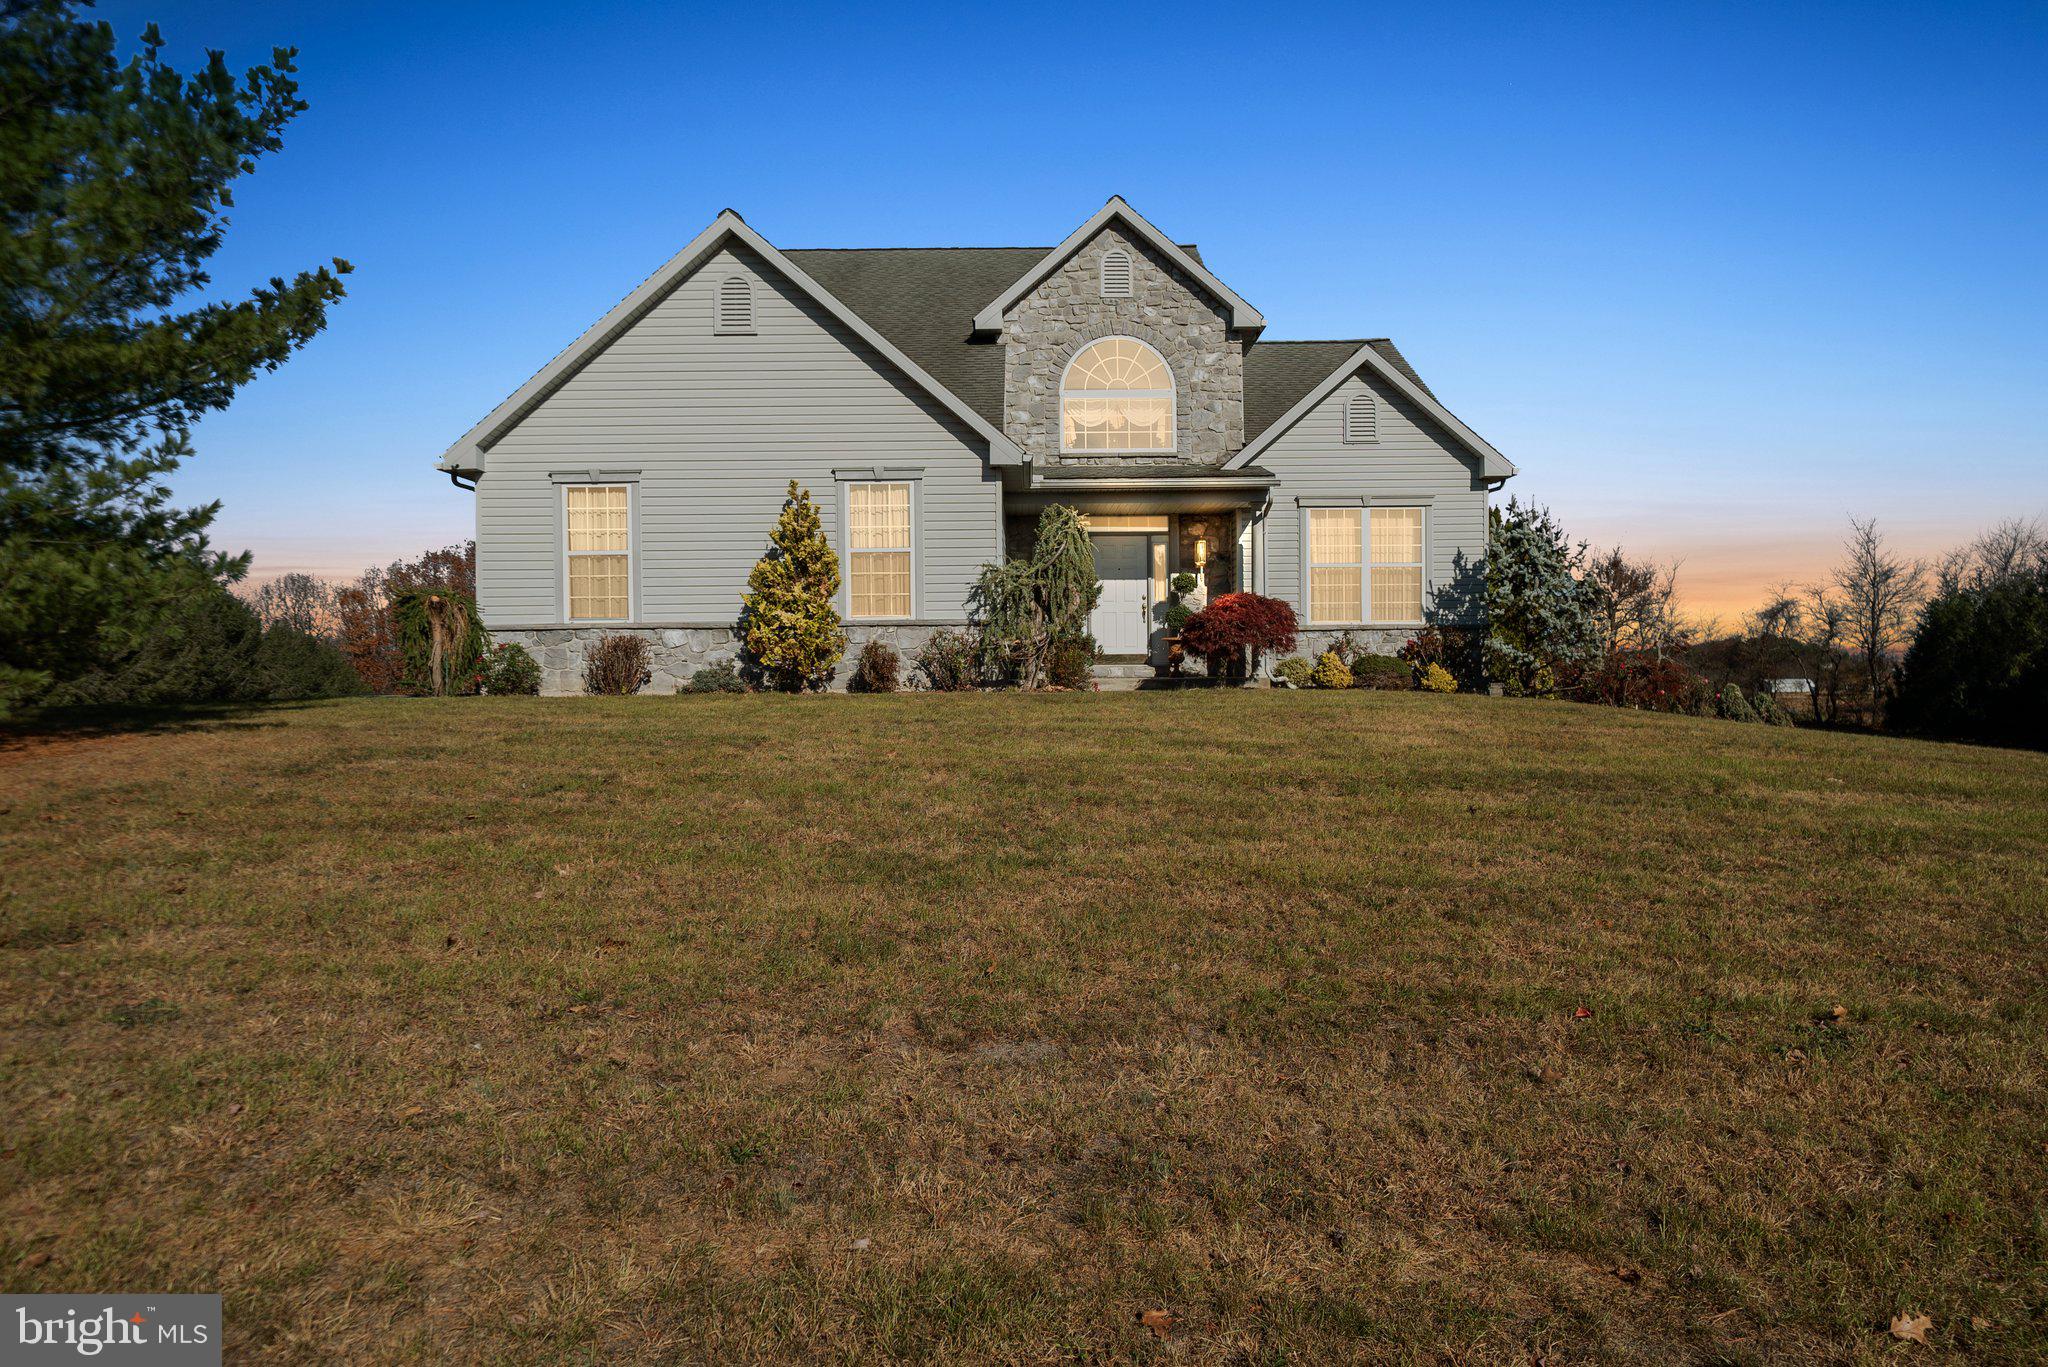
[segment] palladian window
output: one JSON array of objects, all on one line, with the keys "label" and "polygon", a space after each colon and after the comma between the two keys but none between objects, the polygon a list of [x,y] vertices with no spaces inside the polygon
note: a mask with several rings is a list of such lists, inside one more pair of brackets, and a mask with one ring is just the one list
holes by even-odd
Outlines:
[{"label": "palladian window", "polygon": [[1174,382],[1166,363],[1152,347],[1131,337],[1106,337],[1087,346],[1072,359],[1061,384],[1063,451],[1092,454],[1169,452],[1175,449]]}]

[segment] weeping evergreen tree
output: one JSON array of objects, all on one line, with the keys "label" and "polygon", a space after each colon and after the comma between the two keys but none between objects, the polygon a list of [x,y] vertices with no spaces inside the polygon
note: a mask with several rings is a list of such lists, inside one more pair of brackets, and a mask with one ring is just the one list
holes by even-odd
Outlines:
[{"label": "weeping evergreen tree", "polygon": [[408,686],[437,695],[476,692],[491,644],[471,595],[447,588],[421,588],[394,597],[391,609]]},{"label": "weeping evergreen tree", "polygon": [[1054,655],[1060,648],[1088,640],[1088,617],[1100,597],[1092,542],[1078,512],[1064,505],[1052,504],[1041,514],[1032,555],[984,566],[970,596],[970,608],[980,628],[984,668],[1000,676],[1014,673],[1023,688],[1038,688],[1048,680]]},{"label": "weeping evergreen tree", "polygon": [[825,536],[817,508],[810,495],[792,480],[768,551],[750,573],[740,624],[747,655],[768,686],[791,691],[824,688],[845,649],[846,639],[834,602],[840,586],[839,563]]}]

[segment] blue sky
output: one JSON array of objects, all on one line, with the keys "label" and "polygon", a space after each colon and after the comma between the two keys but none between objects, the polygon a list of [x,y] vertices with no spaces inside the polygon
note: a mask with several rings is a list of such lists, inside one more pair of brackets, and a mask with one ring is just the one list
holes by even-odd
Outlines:
[{"label": "blue sky", "polygon": [[863,7],[624,5],[129,4],[99,7],[126,40],[155,18],[181,67],[217,46],[240,68],[296,44],[308,110],[242,188],[215,278],[229,292],[342,255],[357,267],[326,335],[202,425],[180,495],[226,500],[216,541],[255,552],[257,578],[293,568],[338,574],[469,534],[471,501],[430,468],[437,453],[729,204],[780,246],[1050,244],[1118,192],[1263,310],[1273,338],[1392,335],[1451,408],[1521,465],[1509,491],[1550,504],[1575,535],[1685,562],[1680,584],[1694,608],[1731,619],[1775,582],[1819,574],[1852,514],[1878,516],[1904,549],[1929,554],[2006,515],[2048,513],[2048,6],[1747,4],[1683,6]]}]

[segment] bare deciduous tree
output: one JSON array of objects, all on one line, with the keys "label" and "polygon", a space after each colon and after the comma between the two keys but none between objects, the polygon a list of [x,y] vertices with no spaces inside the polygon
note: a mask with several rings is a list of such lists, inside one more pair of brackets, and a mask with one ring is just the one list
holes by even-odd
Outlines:
[{"label": "bare deciduous tree", "polygon": [[1802,601],[1791,601],[1793,632],[1807,648],[1814,681],[1813,709],[1816,719],[1831,724],[1841,719],[1842,694],[1850,671],[1848,613],[1845,603],[1825,586],[1809,586]]},{"label": "bare deciduous tree", "polygon": [[333,585],[307,574],[295,572],[282,575],[261,585],[249,604],[266,627],[282,626],[316,637],[332,639],[338,628]]},{"label": "bare deciduous tree", "polygon": [[1961,590],[1985,588],[2019,574],[2048,570],[2048,533],[2037,518],[2011,518],[1944,556],[1935,573],[1935,595],[1943,597]]},{"label": "bare deciduous tree", "polygon": [[1923,562],[1906,560],[1889,551],[1874,519],[1851,520],[1852,534],[1845,543],[1846,559],[1834,570],[1833,585],[1840,595],[1848,646],[1861,656],[1874,724],[1882,723],[1885,687],[1893,667],[1893,652],[1905,643],[1917,613],[1926,598],[1927,572]]},{"label": "bare deciduous tree", "polygon": [[1622,548],[1617,547],[1589,562],[1583,578],[1596,590],[1595,616],[1606,652],[1652,652],[1659,658],[1690,643],[1694,633],[1678,618],[1676,587],[1677,564],[1661,565],[1652,560],[1630,560]]},{"label": "bare deciduous tree", "polygon": [[1769,599],[1753,613],[1745,624],[1745,632],[1751,636],[1765,638],[1798,639],[1805,612],[1798,589],[1789,584],[1780,584]]}]

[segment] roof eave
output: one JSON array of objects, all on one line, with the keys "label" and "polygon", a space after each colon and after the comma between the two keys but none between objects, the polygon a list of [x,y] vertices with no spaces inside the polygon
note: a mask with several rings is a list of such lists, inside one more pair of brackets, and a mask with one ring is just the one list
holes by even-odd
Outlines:
[{"label": "roof eave", "polygon": [[1083,476],[1049,477],[1033,464],[1029,484],[1032,490],[1059,488],[1080,492],[1091,490],[1190,490],[1213,489],[1260,489],[1274,487],[1280,482],[1279,476],[1265,470],[1253,469],[1228,472],[1220,468],[1213,477],[1182,475],[1160,478],[1148,478],[1141,476],[1121,476],[1094,478]]},{"label": "roof eave", "polygon": [[1389,362],[1369,343],[1364,344],[1223,466],[1231,470],[1247,466],[1332,393],[1344,380],[1362,368],[1369,369],[1430,416],[1481,462],[1481,479],[1502,482],[1518,473],[1513,463]]},{"label": "roof eave", "polygon": [[1267,325],[1262,315],[1178,245],[1141,216],[1120,196],[1112,196],[1107,203],[974,317],[972,327],[977,334],[1000,332],[1004,315],[1019,300],[1113,220],[1120,220],[1146,242],[1226,305],[1230,329],[1248,332],[1260,331]]},{"label": "roof eave", "polygon": [[738,213],[726,208],[697,236],[443,453],[435,468],[479,476],[484,470],[489,449],[516,423],[669,292],[673,286],[731,238],[742,242],[925,390],[986,442],[991,465],[1023,465],[1023,450],[744,222]]}]

